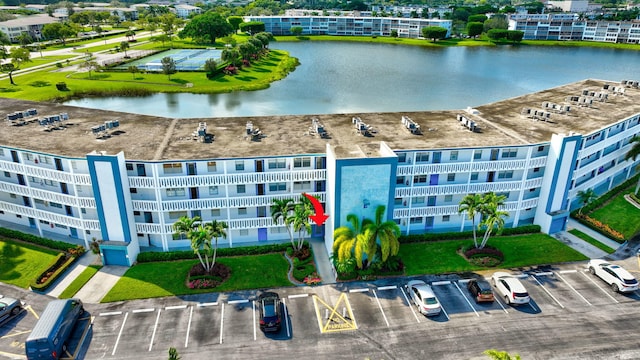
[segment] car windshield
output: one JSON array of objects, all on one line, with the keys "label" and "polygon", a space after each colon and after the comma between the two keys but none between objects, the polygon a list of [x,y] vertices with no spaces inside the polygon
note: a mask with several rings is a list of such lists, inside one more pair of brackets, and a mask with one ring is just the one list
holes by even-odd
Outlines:
[{"label": "car windshield", "polygon": [[492,291],[490,290],[482,290],[481,293],[483,295],[491,295],[492,293]]},{"label": "car windshield", "polygon": [[425,304],[429,305],[433,305],[438,304],[438,302],[436,298],[434,297],[428,297],[424,299]]}]

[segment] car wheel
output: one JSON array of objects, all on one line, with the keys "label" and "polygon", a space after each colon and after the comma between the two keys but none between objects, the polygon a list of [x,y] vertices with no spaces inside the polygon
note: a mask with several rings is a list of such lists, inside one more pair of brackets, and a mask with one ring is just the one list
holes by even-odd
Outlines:
[{"label": "car wheel", "polygon": [[612,282],[611,287],[613,292],[619,292],[619,288],[617,284],[613,283]]},{"label": "car wheel", "polygon": [[18,315],[21,311],[22,310],[21,307],[17,306],[11,310],[11,315],[14,316]]},{"label": "car wheel", "polygon": [[595,275],[595,269],[594,267],[590,267],[589,270],[589,272],[593,275]]},{"label": "car wheel", "polygon": [[508,305],[510,305],[510,299],[508,295],[505,295],[505,303]]},{"label": "car wheel", "polygon": [[496,286],[496,282],[495,279],[492,278],[491,280],[491,284],[495,287]]}]

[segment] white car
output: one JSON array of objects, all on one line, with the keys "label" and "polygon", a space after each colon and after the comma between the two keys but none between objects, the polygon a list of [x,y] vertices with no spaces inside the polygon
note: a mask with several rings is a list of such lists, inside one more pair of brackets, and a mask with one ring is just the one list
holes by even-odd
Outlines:
[{"label": "white car", "polygon": [[513,275],[506,272],[495,272],[491,278],[492,284],[497,290],[500,296],[504,298],[506,304],[519,305],[528,304],[530,300],[530,297],[527,291],[521,282],[515,277]]},{"label": "white car", "polygon": [[434,293],[430,285],[427,285],[424,281],[418,280],[411,280],[406,286],[407,292],[414,303],[422,314],[428,316],[434,316],[439,315],[442,309],[440,303]]},{"label": "white car", "polygon": [[638,290],[638,281],[625,269],[617,265],[606,262],[608,261],[597,259],[593,259],[589,261],[588,265],[590,273],[597,276],[610,285],[613,291],[618,292],[632,292]]}]

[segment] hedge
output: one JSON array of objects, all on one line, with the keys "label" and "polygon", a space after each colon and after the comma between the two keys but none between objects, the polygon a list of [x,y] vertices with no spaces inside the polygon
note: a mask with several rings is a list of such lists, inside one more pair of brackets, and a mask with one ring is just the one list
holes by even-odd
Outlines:
[{"label": "hedge", "polygon": [[[31,282],[30,286],[33,291],[43,291],[49,288],[58,277],[63,274],[66,269],[79,257],[75,256],[70,256],[64,253],[60,253],[54,260],[48,268],[43,273],[36,277],[34,281]],[[48,277],[43,283],[39,283],[44,276]]]},{"label": "hedge", "polygon": [[73,252],[81,254],[84,252],[84,247],[80,245],[77,245],[61,241],[57,241],[44,238],[34,235],[18,231],[0,227],[0,236],[3,236],[12,239],[20,240],[26,242],[31,243],[53,249],[72,253]]},{"label": "hedge", "polygon": [[[257,246],[252,246],[228,248],[219,248],[217,251],[217,257],[224,257],[248,255],[257,255],[280,252],[286,251],[286,249],[292,245],[289,243],[285,243],[281,244],[276,244]],[[197,259],[197,256],[194,251],[174,251],[170,252],[142,252],[138,255],[137,260],[138,263],[158,262],[193,259]]]},{"label": "hedge", "polygon": [[[435,241],[454,240],[469,239],[473,237],[473,231],[434,233],[427,233],[407,235],[402,235],[398,238],[400,243],[429,242]],[[527,234],[538,233],[542,230],[539,225],[526,225],[514,228],[503,228],[500,235],[505,236]],[[484,233],[481,231],[476,232],[479,234]]]}]

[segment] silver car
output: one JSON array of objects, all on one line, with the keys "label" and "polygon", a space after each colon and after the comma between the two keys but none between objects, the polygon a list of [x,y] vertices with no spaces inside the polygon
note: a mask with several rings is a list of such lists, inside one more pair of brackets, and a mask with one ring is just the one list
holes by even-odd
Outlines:
[{"label": "silver car", "polygon": [[431,287],[421,280],[411,280],[406,286],[409,296],[422,314],[428,316],[434,316],[439,315],[442,309],[440,304]]},{"label": "silver car", "polygon": [[0,295],[0,325],[4,324],[5,322],[18,315],[22,310],[24,303],[21,301],[13,298],[5,297],[2,295]]},{"label": "silver car", "polygon": [[608,261],[597,259],[593,259],[589,261],[588,265],[590,273],[596,275],[608,284],[609,284],[614,292],[632,292],[638,290],[638,281],[625,269],[617,265],[606,262]]}]

